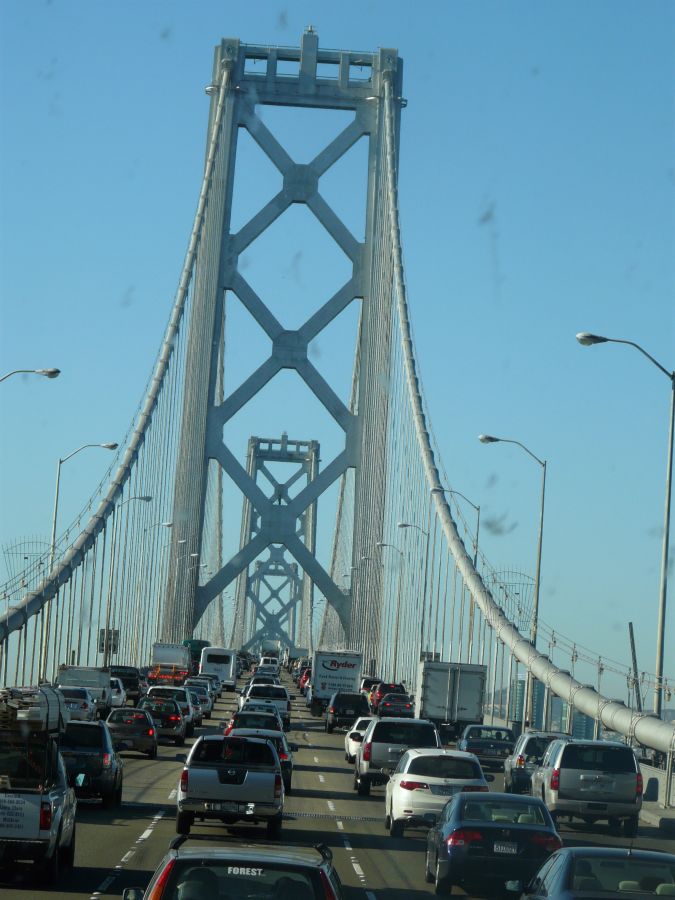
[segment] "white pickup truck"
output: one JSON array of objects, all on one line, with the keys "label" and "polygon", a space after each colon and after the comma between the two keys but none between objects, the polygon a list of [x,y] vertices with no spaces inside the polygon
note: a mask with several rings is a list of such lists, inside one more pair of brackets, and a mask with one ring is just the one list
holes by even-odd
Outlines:
[{"label": "white pickup truck", "polygon": [[206,819],[218,819],[228,824],[239,821],[266,822],[268,838],[278,838],[281,832],[284,799],[285,795],[279,758],[273,743],[261,738],[208,735],[197,740],[185,762],[178,786],[176,828],[177,834],[188,834],[196,816]]},{"label": "white pickup truck", "polygon": [[58,880],[61,868],[73,866],[75,850],[75,819],[77,802],[73,788],[69,785],[66,771],[59,749],[59,736],[65,726],[68,715],[62,695],[48,687],[35,688],[8,688],[0,691],[0,871],[6,873],[15,869],[17,864],[28,863],[39,867],[40,880],[45,884],[53,884]]}]

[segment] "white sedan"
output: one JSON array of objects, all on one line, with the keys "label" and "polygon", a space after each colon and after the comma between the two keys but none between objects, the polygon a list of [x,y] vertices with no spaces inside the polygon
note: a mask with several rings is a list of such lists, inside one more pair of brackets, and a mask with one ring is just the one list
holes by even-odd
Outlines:
[{"label": "white sedan", "polygon": [[429,820],[424,817],[431,814],[438,816],[447,802],[455,793],[463,791],[489,791],[488,780],[495,780],[493,775],[485,776],[476,755],[467,752],[437,748],[406,750],[386,785],[385,800],[385,826],[391,836],[401,837],[405,827],[429,825]]},{"label": "white sedan", "polygon": [[347,762],[352,763],[355,761],[355,757],[356,751],[361,741],[355,741],[352,736],[356,732],[362,737],[370,723],[376,717],[370,716],[365,716],[357,719],[352,726],[349,727],[345,735],[345,758]]}]

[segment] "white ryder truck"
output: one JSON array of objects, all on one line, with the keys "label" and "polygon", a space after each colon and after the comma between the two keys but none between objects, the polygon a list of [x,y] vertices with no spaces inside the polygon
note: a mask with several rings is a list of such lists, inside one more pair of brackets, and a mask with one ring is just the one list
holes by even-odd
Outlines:
[{"label": "white ryder truck", "polygon": [[319,649],[313,653],[312,672],[309,688],[310,692],[310,711],[313,716],[320,716],[326,708],[331,697],[335,692],[340,691],[358,693],[362,674],[363,660],[362,653],[354,651],[344,650],[335,651]]}]

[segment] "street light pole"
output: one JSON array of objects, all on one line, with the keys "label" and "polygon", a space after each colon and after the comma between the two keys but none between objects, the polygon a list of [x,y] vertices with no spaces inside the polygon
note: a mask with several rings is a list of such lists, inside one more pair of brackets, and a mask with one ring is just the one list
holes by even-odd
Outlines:
[{"label": "street light pole", "polygon": [[[116,450],[119,444],[112,442],[99,444],[89,443],[81,446],[66,456],[58,460],[57,467],[50,548],[49,567],[51,573],[55,558],[57,521],[60,487],[61,465],[83,450],[90,447],[97,447],[109,450]],[[46,606],[46,611],[43,612],[40,645],[40,661],[38,681],[46,679],[48,648],[47,642],[51,613],[51,600]],[[47,375],[52,378],[57,375]],[[58,374],[58,370],[53,370]]]},{"label": "street light pole", "polygon": [[662,712],[664,691],[663,668],[666,612],[669,540],[669,533],[671,513],[673,450],[675,422],[675,371],[669,371],[637,343],[627,340],[609,338],[585,332],[576,334],[577,341],[584,347],[602,343],[615,343],[628,345],[638,350],[670,380],[671,388],[665,493],[665,504],[661,562],[655,669],[654,713],[661,718]]},{"label": "street light pole", "polygon": [[11,371],[0,377],[0,382],[1,382],[16,374],[24,373],[29,374],[37,374],[48,378],[53,379],[60,375],[60,370],[57,368],[48,368],[46,369],[20,369]]},{"label": "street light pole", "polygon": [[[542,467],[542,480],[540,514],[535,577],[533,613],[530,634],[530,640],[535,649],[537,640],[541,570],[541,563],[544,517],[545,494],[547,462],[540,459],[523,444],[517,440],[500,438],[488,435],[481,434],[478,439],[483,443],[492,443],[499,442],[516,444],[522,449]],[[523,705],[522,726],[524,731],[527,722],[532,723],[533,697],[533,680],[531,671],[528,666],[525,695]]]},{"label": "street light pole", "polygon": [[429,542],[430,532],[413,523],[398,522],[397,527],[402,529],[413,527],[425,535],[426,539],[425,561],[423,581],[423,593],[422,614],[420,626],[420,659],[423,652],[422,648],[424,637],[424,631],[426,607],[427,580],[428,576]]},{"label": "street light pole", "polygon": [[401,589],[402,581],[402,574],[404,554],[399,548],[392,544],[378,541],[377,546],[381,548],[388,547],[395,550],[400,556],[399,569],[397,583],[397,593],[394,632],[394,649],[392,665],[394,679],[398,678],[397,664],[398,666],[398,653],[400,620]]}]

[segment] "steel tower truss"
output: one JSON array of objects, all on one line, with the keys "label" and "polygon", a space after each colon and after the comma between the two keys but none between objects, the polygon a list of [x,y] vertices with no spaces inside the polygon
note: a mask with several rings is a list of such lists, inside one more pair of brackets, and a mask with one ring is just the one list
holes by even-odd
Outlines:
[{"label": "steel tower truss", "polygon": [[[391,302],[372,302],[379,269],[378,217],[385,181],[381,150],[384,138],[384,118],[381,102],[387,81],[400,98],[402,64],[395,50],[381,48],[377,53],[319,50],[317,34],[310,28],[303,35],[299,49],[243,45],[236,39],[224,39],[215,50],[209,132],[218,136],[214,168],[200,241],[204,250],[196,265],[187,354],[193,362],[186,375],[173,515],[175,541],[171,549],[163,638],[180,639],[191,633],[209,604],[270,545],[283,545],[336,612],[348,640],[350,633],[352,597],[339,588],[298,535],[298,520],[323,492],[350,468],[356,469],[357,501],[362,459],[369,468],[383,464],[387,409],[381,386],[389,374],[370,361],[375,347],[390,339]],[[265,495],[223,441],[223,426],[283,369],[293,369],[345,433],[344,448],[319,474],[287,503],[276,503]],[[246,280],[238,265],[241,253],[293,204],[305,204],[352,263],[352,276],[296,330],[286,330]],[[251,540],[203,585],[198,585],[198,567],[179,567],[179,561],[202,550],[207,473],[213,461],[230,477],[256,512],[260,526]],[[308,344],[350,304],[362,300],[359,355],[361,374],[357,409],[349,409],[308,359]],[[268,104],[283,107],[353,111],[354,120],[308,164],[296,164],[256,114],[256,107]],[[225,337],[224,292],[232,291],[272,342],[269,358],[237,388],[219,400],[219,375]],[[319,179],[364,135],[369,143],[365,241],[359,242],[319,193]],[[243,127],[283,176],[283,188],[235,234],[230,229],[237,137]],[[366,505],[368,539],[380,540],[383,511]],[[290,63],[298,67],[295,75],[279,74]],[[201,474],[202,491],[193,490]],[[365,68],[370,78],[355,75]],[[322,76],[329,67],[336,77]]]}]

